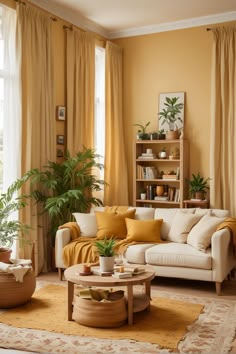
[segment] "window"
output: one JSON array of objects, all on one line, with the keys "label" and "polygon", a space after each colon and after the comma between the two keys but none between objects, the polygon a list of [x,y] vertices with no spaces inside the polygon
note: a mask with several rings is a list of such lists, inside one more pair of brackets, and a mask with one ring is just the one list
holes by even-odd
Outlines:
[{"label": "window", "polygon": [[21,107],[20,103],[19,64],[16,53],[16,11],[10,8],[4,6],[0,6],[0,191],[5,191],[9,184],[11,184],[19,175],[19,164],[21,160],[20,155],[21,148],[20,147],[21,132],[20,127],[20,117]]},{"label": "window", "polygon": [[[99,162],[103,164],[104,163],[105,147],[105,48],[99,47],[97,46],[95,49],[95,125],[94,123],[95,129],[95,134],[94,132],[95,140],[95,147],[97,154],[101,155]],[[104,180],[104,170],[99,171],[99,178]],[[103,195],[100,195],[100,198],[103,199]]]}]

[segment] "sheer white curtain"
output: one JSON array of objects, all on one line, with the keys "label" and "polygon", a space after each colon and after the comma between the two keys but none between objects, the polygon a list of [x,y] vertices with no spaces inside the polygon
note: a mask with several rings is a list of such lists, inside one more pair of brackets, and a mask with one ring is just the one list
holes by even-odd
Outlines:
[{"label": "sheer white curtain", "polygon": [[18,176],[19,178],[21,157],[20,155],[21,149],[21,108],[20,89],[19,66],[19,61],[16,52],[16,11],[7,7],[2,7],[2,32],[4,44],[4,60],[3,77],[4,81],[3,118],[3,132],[4,130],[3,139],[3,192]]},{"label": "sheer white curtain", "polygon": [[[19,61],[16,51],[16,10],[6,7],[1,7],[2,29],[2,46],[1,79],[1,98],[3,103],[2,112],[2,119],[1,123],[3,130],[3,149],[2,153],[3,169],[3,179],[2,190],[5,191],[10,184],[20,176],[21,148],[21,111]],[[16,257],[16,243],[14,243],[12,247],[12,257]],[[16,212],[11,214],[11,219],[18,219],[18,212]]]}]

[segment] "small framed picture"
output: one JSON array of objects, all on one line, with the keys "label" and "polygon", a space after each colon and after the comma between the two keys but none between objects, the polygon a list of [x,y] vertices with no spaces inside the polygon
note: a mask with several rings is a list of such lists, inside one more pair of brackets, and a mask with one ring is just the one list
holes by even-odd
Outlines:
[{"label": "small framed picture", "polygon": [[57,144],[60,145],[64,145],[64,135],[57,135]]},{"label": "small framed picture", "polygon": [[64,155],[63,150],[61,149],[57,149],[57,157],[63,157]]},{"label": "small framed picture", "polygon": [[57,106],[56,109],[56,119],[60,121],[65,121],[66,117],[66,107],[64,106]]}]

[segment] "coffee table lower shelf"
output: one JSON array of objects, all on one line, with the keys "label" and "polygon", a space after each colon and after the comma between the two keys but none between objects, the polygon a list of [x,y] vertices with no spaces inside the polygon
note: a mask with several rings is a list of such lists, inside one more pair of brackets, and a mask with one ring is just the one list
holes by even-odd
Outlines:
[{"label": "coffee table lower shelf", "polygon": [[150,307],[150,297],[148,295],[144,294],[134,294],[133,297],[133,313],[136,313],[144,310]]}]

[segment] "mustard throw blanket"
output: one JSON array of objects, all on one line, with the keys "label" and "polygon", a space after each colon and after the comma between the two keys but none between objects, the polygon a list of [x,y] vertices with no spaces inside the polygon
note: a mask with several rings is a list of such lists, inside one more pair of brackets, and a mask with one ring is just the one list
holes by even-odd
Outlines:
[{"label": "mustard throw blanket", "polygon": [[[85,263],[97,263],[99,260],[99,256],[97,251],[97,247],[95,245],[95,241],[97,241],[97,237],[80,237],[80,228],[76,222],[70,222],[58,227],[61,229],[65,228],[69,228],[70,230],[72,241],[63,248],[63,261],[66,267],[69,267],[76,264]],[[116,240],[115,253],[118,254],[122,254],[126,251],[127,247],[131,245],[145,243],[145,244],[149,242],[142,242],[130,241],[126,239]]]},{"label": "mustard throw blanket", "polygon": [[224,228],[228,228],[230,232],[232,240],[233,247],[234,249],[234,253],[236,257],[236,218],[231,217],[227,217],[219,226],[218,224],[217,230],[220,230]]}]

